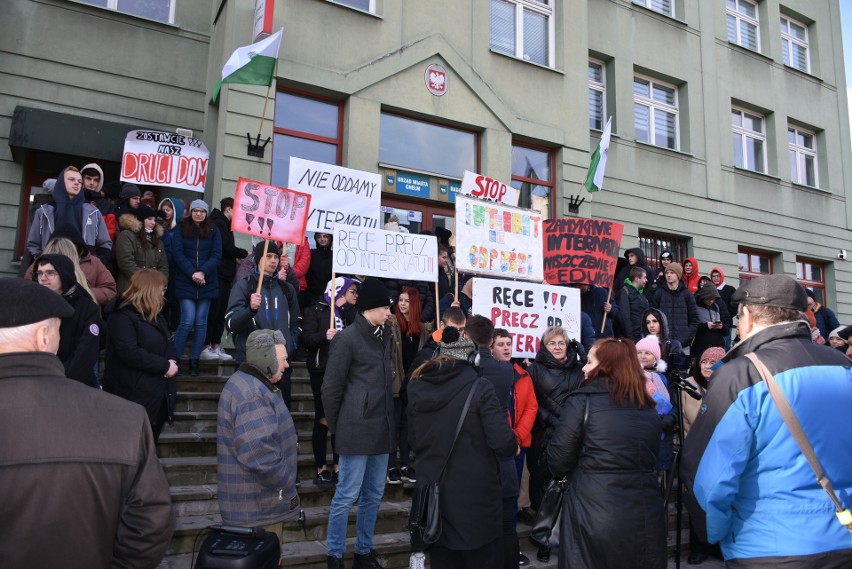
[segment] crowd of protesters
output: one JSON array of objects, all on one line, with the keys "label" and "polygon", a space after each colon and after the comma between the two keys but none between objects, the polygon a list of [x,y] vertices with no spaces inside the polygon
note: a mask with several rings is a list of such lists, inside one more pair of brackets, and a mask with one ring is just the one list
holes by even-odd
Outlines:
[{"label": "crowd of protesters", "polygon": [[[628,249],[611,291],[577,282],[585,325],[580,339],[555,326],[546,329],[533,361],[511,360],[512,335],[473,313],[472,276],[455,274],[450,231],[438,227],[438,299],[432,283],[341,275],[332,280],[332,235],[320,233],[295,245],[254,240],[251,251],[238,247],[229,226],[235,200],[226,197],[213,212],[205,201],[157,197],[131,184],[105,184],[98,164],[65,168],[34,208],[21,274],[66,299],[74,314],[61,313],[56,353],[68,378],[111,392],[145,407],[154,442],[174,416],[177,374],[199,375],[202,360],[236,361],[241,367],[229,381],[219,405],[219,494],[225,523],[267,525],[294,519],[298,509],[294,427],[289,414],[292,361],[306,361],[315,405],[312,445],[318,487],[335,491],[328,520],[328,567],[342,567],[350,508],[359,503],[354,568],[380,568],[373,546],[374,527],[385,485],[442,483],[442,537],[430,548],[433,567],[516,567],[530,562],[519,551],[516,521],[532,521],[553,478],[567,478],[561,522],[550,542],[539,543],[538,559],[545,562],[556,548],[560,567],[664,567],[666,562],[665,497],[676,445],[695,424],[712,443],[711,430],[701,424],[701,406],[674,388],[667,378],[667,360],[683,354],[697,389],[705,396],[715,382],[712,370],[736,341],[734,320],[754,298],[739,299],[718,266],[702,277],[697,258],[676,259],[665,250],[652,270],[641,248]],[[794,303],[812,341],[847,353],[852,327],[845,328],[812,290]],[[698,564],[715,552],[700,525],[691,532],[689,562]],[[262,464],[280,500],[271,507],[255,476],[236,476]],[[231,353],[222,346],[225,331],[233,336]],[[677,433],[677,416],[683,412],[684,433]],[[741,549],[729,545],[723,552],[744,555]],[[384,228],[403,231],[393,218]],[[98,363],[102,350],[106,353],[102,375]]]}]

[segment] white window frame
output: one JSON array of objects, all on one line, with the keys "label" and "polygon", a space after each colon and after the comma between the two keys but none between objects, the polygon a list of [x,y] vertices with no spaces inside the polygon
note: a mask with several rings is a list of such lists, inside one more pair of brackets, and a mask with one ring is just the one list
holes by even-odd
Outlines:
[{"label": "white window frame", "polygon": [[[647,76],[636,74],[634,76],[634,91],[633,95],[634,107],[634,129],[635,127],[635,105],[638,104],[648,107],[649,111],[649,140],[641,142],[662,148],[679,151],[680,147],[679,118],[679,90],[677,86],[672,84],[657,80]],[[655,113],[658,111],[663,111],[674,114],[675,118],[675,144],[673,149],[666,146],[660,146],[655,143],[656,136]],[[635,93],[635,84],[636,80],[644,81],[649,83],[649,93],[653,93],[655,86],[672,90],[674,95],[674,105],[669,105],[653,99],[653,97],[643,97]]]},{"label": "white window frame", "polygon": [[[802,22],[784,15],[780,16],[782,48],[782,57],[786,66],[802,71],[809,74],[811,67],[810,62],[809,33],[808,26]],[[805,69],[801,69],[793,65],[793,43],[805,49]],[[801,27],[804,31],[805,39],[801,40],[788,32],[792,24]]]},{"label": "white window frame", "polygon": [[[791,181],[796,184],[811,187],[819,187],[818,164],[818,156],[816,146],[817,136],[815,132],[796,126],[792,124],[788,124],[788,135],[789,151],[795,155],[795,160],[791,165]],[[811,148],[789,141],[789,134],[793,134],[796,141],[799,134],[810,136],[814,147]],[[813,159],[814,182],[812,185],[808,183],[807,184],[805,162],[808,157]]]},{"label": "white window frame", "polygon": [[[729,41],[746,49],[752,50],[752,48],[743,44],[740,32],[740,23],[743,21],[754,26],[755,28],[756,47],[753,51],[761,53],[760,25],[759,18],[759,10],[758,3],[750,0],[726,0],[726,15],[733,17],[736,21],[736,37],[734,42],[729,36]],[[755,16],[753,19],[739,10],[740,5],[746,4],[754,6]],[[734,2],[735,6],[733,9],[727,4],[727,2]]]},{"label": "white window frame", "polygon": [[[554,0],[489,0],[489,10],[495,1],[516,5],[515,6],[515,36],[514,40],[515,50],[511,55],[519,59],[538,65],[542,64],[527,59],[524,54],[524,28],[523,24],[524,10],[527,9],[539,13],[547,18],[547,61],[544,65],[551,68],[555,66],[555,19]],[[493,50],[499,53],[506,53],[498,50]],[[491,35],[494,30],[489,30]]]},{"label": "white window frame", "polygon": [[[740,161],[742,165],[737,165],[737,157],[734,155],[734,165],[738,168],[763,174],[767,174],[768,170],[767,149],[768,145],[767,138],[767,121],[765,115],[739,107],[732,107],[732,113],[740,113],[741,119],[747,114],[752,117],[758,118],[762,121],[763,129],[762,133],[733,124],[733,117],[732,120],[732,133],[741,137],[741,150]],[[747,138],[762,141],[762,158],[764,169],[759,170],[748,167],[747,158],[747,146],[745,142]]]},{"label": "white window frame", "polygon": [[654,7],[655,0],[633,0],[633,4],[639,5],[644,7],[649,10],[656,12],[671,18],[675,18],[675,0],[669,0],[670,9],[670,13],[665,12],[664,10],[660,9]]},{"label": "white window frame", "polygon": [[133,17],[137,17],[152,21],[170,24],[174,24],[175,14],[175,8],[177,0],[169,0],[169,13],[168,20],[164,21],[148,18],[127,12],[118,8],[119,0],[106,0],[107,4],[106,6],[100,6],[96,4],[93,4],[86,0],[78,0],[82,3],[98,8],[110,10],[115,12]]},{"label": "white window frame", "polygon": [[[334,3],[356,10],[363,10],[363,9],[353,5],[345,0],[330,0]],[[365,10],[371,14],[374,14],[376,10],[376,0],[369,0],[369,7]]]},{"label": "white window frame", "polygon": [[[601,81],[599,82],[589,77],[589,92],[594,91],[600,93],[602,103],[601,106],[601,118],[600,116],[601,127],[597,128],[590,125],[590,129],[595,130],[603,130],[605,123],[603,119],[607,117],[606,100],[606,65],[604,62],[590,58],[589,61],[589,67],[594,65],[600,67],[601,71]],[[591,122],[592,107],[589,108],[590,122]]]}]

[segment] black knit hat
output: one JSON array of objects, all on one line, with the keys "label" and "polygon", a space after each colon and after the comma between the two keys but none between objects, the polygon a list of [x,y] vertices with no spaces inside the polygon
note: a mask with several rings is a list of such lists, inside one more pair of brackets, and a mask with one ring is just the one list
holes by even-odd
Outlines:
[{"label": "black knit hat", "polygon": [[[261,241],[254,246],[253,252],[253,256],[255,263],[259,270],[263,270],[260,265],[263,254],[264,247],[264,243],[265,242]],[[267,250],[267,254],[273,253],[281,257],[281,250],[275,242],[270,240]]]},{"label": "black knit hat", "polygon": [[127,183],[122,188],[119,195],[120,199],[129,199],[133,197],[141,197],[141,192],[135,184]]},{"label": "black knit hat", "polygon": [[157,213],[154,209],[149,206],[145,204],[141,204],[134,212],[137,219],[144,222],[144,220],[153,217],[157,217]]},{"label": "black knit hat", "polygon": [[0,278],[0,296],[5,304],[4,310],[0,311],[0,328],[12,328],[43,321],[49,318],[66,318],[72,316],[74,311],[70,304],[61,297],[49,289],[34,282],[19,278]]},{"label": "black knit hat", "polygon": [[357,303],[357,309],[361,312],[375,308],[388,307],[391,305],[390,293],[383,283],[379,280],[374,278],[368,278],[360,286]]}]

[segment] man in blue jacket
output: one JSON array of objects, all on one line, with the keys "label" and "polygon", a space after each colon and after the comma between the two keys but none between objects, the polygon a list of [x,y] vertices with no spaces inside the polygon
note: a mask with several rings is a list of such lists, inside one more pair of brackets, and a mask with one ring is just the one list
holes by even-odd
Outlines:
[{"label": "man in blue jacket", "polygon": [[768,567],[837,569],[852,567],[852,535],[837,519],[832,501],[826,495],[783,420],[756,368],[744,355],[754,352],[771,372],[790,403],[829,479],[847,508],[852,494],[852,375],[849,360],[839,351],[812,343],[809,326],[803,315],[808,306],[804,288],[787,275],[768,275],[744,282],[731,299],[739,305],[738,328],[741,341],[720,361],[724,363],[711,377],[709,390],[684,445],[683,476],[691,491],[686,498],[692,519],[699,534],[706,528],[708,543],[720,542],[728,568]]}]

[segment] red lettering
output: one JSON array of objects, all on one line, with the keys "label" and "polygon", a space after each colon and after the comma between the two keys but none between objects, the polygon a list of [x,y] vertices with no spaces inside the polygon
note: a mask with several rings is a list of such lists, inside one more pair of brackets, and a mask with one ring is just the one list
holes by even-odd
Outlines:
[{"label": "red lettering", "polygon": [[135,178],[135,174],[138,167],[138,158],[136,154],[132,153],[125,153],[123,159],[122,163],[122,167],[121,178]]},{"label": "red lettering", "polygon": [[480,190],[472,190],[471,195],[478,197],[482,197],[487,193],[487,189],[483,183],[488,180],[485,176],[476,176],[475,182],[479,189]]},{"label": "red lettering", "polygon": [[128,153],[124,155],[122,167],[122,178],[145,184],[167,185],[171,184],[172,178],[172,172],[173,156],[154,154],[138,154]]},{"label": "red lettering", "polygon": [[182,184],[194,187],[203,187],[206,183],[207,166],[208,160],[196,157],[179,156],[178,159],[176,182]]}]

